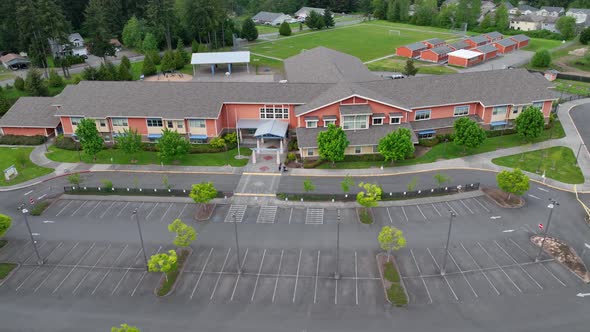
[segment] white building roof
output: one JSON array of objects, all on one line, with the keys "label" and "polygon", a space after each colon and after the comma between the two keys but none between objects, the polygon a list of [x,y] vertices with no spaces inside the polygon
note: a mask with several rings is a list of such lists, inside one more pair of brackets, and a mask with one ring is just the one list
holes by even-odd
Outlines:
[{"label": "white building roof", "polygon": [[219,64],[242,63],[250,63],[250,51],[238,51],[236,52],[215,52],[197,53],[193,53],[191,59],[191,65],[210,64]]},{"label": "white building roof", "polygon": [[474,58],[481,55],[483,53],[474,51],[463,49],[459,49],[461,50],[458,50],[448,53],[448,56],[452,56],[468,59]]}]

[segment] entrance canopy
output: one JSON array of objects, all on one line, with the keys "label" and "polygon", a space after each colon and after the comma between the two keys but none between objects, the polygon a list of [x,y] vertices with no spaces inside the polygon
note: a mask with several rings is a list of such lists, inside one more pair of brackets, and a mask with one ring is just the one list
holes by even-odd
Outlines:
[{"label": "entrance canopy", "polygon": [[221,64],[244,63],[250,63],[250,51],[238,51],[236,52],[219,52],[197,53],[192,53],[191,64],[194,65],[202,65]]},{"label": "entrance canopy", "polygon": [[238,129],[256,129],[254,135],[256,138],[275,139],[281,139],[285,138],[287,133],[289,123],[287,122],[275,120],[267,120],[245,119],[238,119]]}]

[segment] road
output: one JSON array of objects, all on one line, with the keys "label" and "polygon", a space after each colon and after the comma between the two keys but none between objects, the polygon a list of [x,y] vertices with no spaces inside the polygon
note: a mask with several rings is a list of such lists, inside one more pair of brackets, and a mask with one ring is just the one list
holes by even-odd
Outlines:
[{"label": "road", "polygon": [[[570,109],[570,115],[574,123],[579,124],[585,124],[589,123],[590,119],[590,104],[583,104]],[[586,125],[576,126],[576,128],[585,146],[584,148],[588,149],[588,146],[590,146],[590,128]]]}]

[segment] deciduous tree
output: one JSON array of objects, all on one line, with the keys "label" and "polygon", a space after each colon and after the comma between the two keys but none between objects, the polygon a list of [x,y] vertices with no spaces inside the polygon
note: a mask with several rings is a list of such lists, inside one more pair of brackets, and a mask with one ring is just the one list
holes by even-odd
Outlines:
[{"label": "deciduous tree", "polygon": [[517,168],[511,171],[504,170],[497,174],[497,179],[498,187],[505,192],[509,194],[507,199],[510,200],[512,194],[519,195],[523,194],[529,190],[529,177],[523,173],[520,169]]},{"label": "deciduous tree", "polygon": [[290,25],[285,21],[280,25],[279,30],[279,34],[282,36],[289,36],[293,33],[292,32]]},{"label": "deciduous tree", "polygon": [[406,240],[404,236],[402,231],[392,226],[383,226],[378,236],[378,240],[381,249],[386,250],[388,255],[388,262],[390,261],[391,251],[395,251],[405,247],[406,245]]},{"label": "deciduous tree", "polygon": [[348,146],[350,142],[348,140],[344,131],[341,127],[338,127],[333,124],[329,124],[327,130],[321,132],[317,135],[318,151],[319,155],[321,158],[332,162],[334,166],[336,161],[342,161],[344,157],[345,150]]},{"label": "deciduous tree", "polygon": [[159,150],[158,155],[161,161],[167,162],[177,160],[181,158],[187,154],[190,148],[190,144],[182,135],[175,131],[170,130],[166,128],[162,131],[162,135],[158,141],[157,146]]},{"label": "deciduous tree", "polygon": [[381,199],[382,193],[382,189],[379,185],[361,182],[358,187],[364,189],[358,193],[356,199],[359,204],[367,208],[371,208],[376,206]]},{"label": "deciduous tree", "polygon": [[385,161],[391,161],[392,165],[396,161],[404,160],[412,156],[415,150],[414,145],[411,140],[412,134],[410,130],[406,128],[399,128],[399,129],[391,132],[381,139],[378,144],[378,151],[385,159]]},{"label": "deciduous tree", "polygon": [[544,68],[548,67],[551,63],[551,55],[548,50],[544,49],[540,49],[542,50],[537,50],[531,59],[531,65],[534,67],[540,68]]},{"label": "deciduous tree", "polygon": [[4,236],[4,235],[8,230],[11,226],[12,217],[2,214],[0,214],[0,237]]},{"label": "deciduous tree", "polygon": [[538,137],[542,134],[544,127],[545,123],[543,113],[539,108],[531,106],[527,106],[516,119],[515,124],[516,130],[519,136],[528,141],[530,141]]},{"label": "deciduous tree", "polygon": [[117,327],[117,326],[111,328],[111,332],[140,332],[140,329],[134,326],[131,326],[127,324],[121,324],[121,325]]},{"label": "deciduous tree", "polygon": [[84,153],[88,155],[93,157],[93,161],[96,161],[96,154],[100,152],[103,148],[103,139],[100,135],[96,126],[96,123],[94,119],[85,118],[80,121],[76,129],[75,133],[79,140],[82,147]]},{"label": "deciduous tree", "polygon": [[305,179],[303,182],[303,188],[306,193],[308,193],[314,191],[316,187],[315,186],[310,179]]},{"label": "deciduous tree", "polygon": [[188,247],[196,238],[197,233],[193,227],[188,225],[184,223],[179,219],[175,219],[172,223],[168,225],[169,232],[176,233],[175,239],[173,241],[174,245],[181,247]]},{"label": "deciduous tree", "polygon": [[132,162],[136,162],[136,154],[141,150],[142,138],[137,129],[132,128],[130,129],[124,129],[123,133],[119,133],[115,138],[115,140],[119,148],[123,151],[130,157]]},{"label": "deciduous tree", "polygon": [[556,27],[559,31],[563,38],[567,40],[571,39],[575,36],[576,28],[576,20],[574,17],[566,16],[562,16],[557,20],[556,25]]},{"label": "deciduous tree", "polygon": [[455,121],[453,126],[454,130],[454,140],[455,144],[459,145],[464,147],[464,151],[467,148],[475,148],[479,146],[485,142],[486,138],[486,134],[484,130],[474,121],[466,117],[462,117]]},{"label": "deciduous tree", "polygon": [[590,42],[590,27],[586,28],[580,33],[579,40],[581,44],[586,45]]},{"label": "deciduous tree", "polygon": [[217,191],[212,182],[202,182],[198,184],[193,184],[191,191],[188,196],[191,198],[198,204],[202,207],[204,204],[208,204],[211,200],[217,197]]},{"label": "deciduous tree", "polygon": [[144,30],[142,25],[136,16],[132,16],[125,25],[123,29],[122,36],[122,40],[123,44],[129,48],[141,49],[144,36]]},{"label": "deciduous tree", "polygon": [[448,175],[438,172],[433,176],[433,177],[439,188],[443,186],[443,184],[447,183],[448,181],[450,184],[451,179]]},{"label": "deciduous tree", "polygon": [[341,182],[341,186],[342,190],[345,194],[349,192],[351,187],[355,185],[354,181],[350,175],[346,175],[344,179]]},{"label": "deciduous tree", "polygon": [[494,14],[494,22],[496,29],[502,32],[508,30],[509,26],[509,15],[508,10],[505,5],[506,4],[502,3],[497,8]]},{"label": "deciduous tree", "polygon": [[157,41],[155,37],[152,33],[148,32],[149,33],[146,33],[144,38],[141,44],[141,48],[144,53],[145,54],[146,54],[151,51],[158,51],[158,45]]},{"label": "deciduous tree", "polygon": [[177,267],[177,254],[175,250],[169,250],[168,253],[163,253],[152,255],[148,262],[148,270],[151,272],[163,272],[167,281],[168,281],[168,274],[171,272],[176,271]]}]

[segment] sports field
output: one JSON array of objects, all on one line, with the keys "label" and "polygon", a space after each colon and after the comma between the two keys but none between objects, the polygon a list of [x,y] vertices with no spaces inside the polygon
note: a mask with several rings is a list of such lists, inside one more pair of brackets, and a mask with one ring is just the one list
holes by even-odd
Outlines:
[{"label": "sports field", "polygon": [[[363,61],[367,61],[395,53],[396,47],[419,41],[437,37],[445,40],[457,38],[453,35],[448,33],[426,31],[428,28],[414,27],[411,30],[404,26],[369,24],[358,24],[350,26],[332,29],[285,38],[271,42],[262,42],[254,44],[248,47],[251,52],[278,58],[284,59],[297,54],[304,50],[322,46],[337,50],[358,57]],[[389,30],[400,30],[399,36]]]}]

